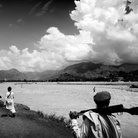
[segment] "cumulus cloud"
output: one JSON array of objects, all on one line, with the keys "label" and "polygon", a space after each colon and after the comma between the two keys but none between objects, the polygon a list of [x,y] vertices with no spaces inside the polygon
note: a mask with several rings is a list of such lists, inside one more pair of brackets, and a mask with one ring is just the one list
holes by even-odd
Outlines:
[{"label": "cumulus cloud", "polygon": [[[28,50],[28,48],[26,48],[21,51],[15,46],[11,46],[9,51],[3,50],[0,51],[0,69],[5,69],[3,70],[14,68],[18,69],[18,70],[26,72],[27,71],[42,71],[52,69],[59,69],[64,64],[62,63],[61,65],[62,60],[60,56],[50,52],[43,50],[39,52],[40,51],[34,50],[31,54]],[[58,64],[58,60],[60,61]]]},{"label": "cumulus cloud", "polygon": [[[91,61],[101,62],[105,64],[119,64],[129,62],[137,63],[138,59],[138,45],[137,47],[138,39],[137,31],[138,19],[138,4],[136,0],[133,0],[131,6],[133,7],[133,11],[128,14],[125,14],[125,2],[122,0],[113,0],[115,1],[107,0],[82,0],[78,1],[75,1],[76,6],[75,10],[71,12],[70,16],[75,22],[75,26],[80,30],[86,31],[90,31],[92,39],[95,44],[92,48],[94,55],[93,54],[89,57]],[[135,48],[135,53],[134,51]]]},{"label": "cumulus cloud", "polygon": [[26,48],[21,51],[15,46],[10,47],[9,51],[3,51],[5,50],[0,51],[0,68],[6,69],[12,67],[14,67],[22,71],[41,71],[55,69],[60,69],[66,67],[66,66],[76,62],[87,61],[91,61],[97,63],[109,64],[116,65],[124,63],[138,63],[138,4],[137,0],[133,0],[130,7],[134,9],[129,14],[125,14],[125,4],[124,0],[79,0],[81,1],[75,1],[76,8],[69,14],[71,18],[74,22],[74,24],[79,31],[79,34],[75,35],[66,35],[62,33],[59,29],[55,27],[51,27],[47,30],[45,35],[38,41],[37,46],[39,49],[39,51],[35,50],[31,53]]},{"label": "cumulus cloud", "polygon": [[80,61],[88,57],[89,52],[93,52],[90,45],[88,44],[93,44],[93,41],[90,35],[90,32],[86,31],[80,31],[80,34],[76,36],[70,35],[65,35],[58,30],[58,28],[52,27],[47,30],[47,34],[41,38],[41,40],[39,42],[39,46],[40,48],[45,50],[56,55],[60,55],[63,59],[65,61],[71,62],[72,61]]}]

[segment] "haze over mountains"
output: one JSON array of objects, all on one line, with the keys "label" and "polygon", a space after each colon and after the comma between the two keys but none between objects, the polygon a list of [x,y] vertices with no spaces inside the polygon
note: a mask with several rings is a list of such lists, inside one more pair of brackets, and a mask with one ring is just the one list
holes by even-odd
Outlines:
[{"label": "haze over mountains", "polygon": [[12,69],[8,70],[0,70],[0,80],[6,80],[4,81],[9,80],[22,80],[26,79],[26,75],[23,73],[22,73],[16,69]]},{"label": "haze over mountains", "polygon": [[99,81],[105,80],[109,81],[109,78],[119,78],[121,77],[128,81],[128,79],[137,78],[138,70],[138,64],[123,64],[118,66],[106,65],[101,64],[97,64],[90,62],[83,62],[81,63],[80,63],[69,66],[62,70],[50,70],[42,72],[21,72],[16,69],[4,70],[0,70],[0,80],[14,80],[18,81],[19,80],[23,80],[46,81],[90,81],[97,80]]}]

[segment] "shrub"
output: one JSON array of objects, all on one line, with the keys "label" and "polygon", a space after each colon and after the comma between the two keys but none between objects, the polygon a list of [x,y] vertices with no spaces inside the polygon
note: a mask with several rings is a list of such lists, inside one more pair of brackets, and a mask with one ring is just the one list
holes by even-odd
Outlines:
[{"label": "shrub", "polygon": [[38,117],[40,118],[44,118],[45,115],[44,114],[42,111],[37,111]]}]

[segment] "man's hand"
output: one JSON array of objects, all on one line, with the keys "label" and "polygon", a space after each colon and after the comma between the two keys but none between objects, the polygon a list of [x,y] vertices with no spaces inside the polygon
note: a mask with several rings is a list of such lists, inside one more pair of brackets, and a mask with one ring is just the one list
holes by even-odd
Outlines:
[{"label": "man's hand", "polygon": [[77,112],[75,111],[70,111],[69,115],[70,119],[77,119],[79,116]]}]

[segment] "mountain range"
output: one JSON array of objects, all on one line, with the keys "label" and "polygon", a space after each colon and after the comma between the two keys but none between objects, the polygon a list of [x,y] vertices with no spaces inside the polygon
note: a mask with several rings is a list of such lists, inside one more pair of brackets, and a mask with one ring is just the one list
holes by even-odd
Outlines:
[{"label": "mountain range", "polygon": [[21,72],[16,69],[4,70],[0,70],[0,80],[6,80],[10,81],[13,80],[20,81],[24,80],[29,81],[27,80],[34,81],[101,81],[112,81],[117,80],[117,81],[121,79],[127,81],[137,81],[138,75],[138,64],[124,64],[116,66],[110,65],[97,64],[90,62],[84,62],[72,65],[71,65],[62,70],[49,70],[42,72]]}]

